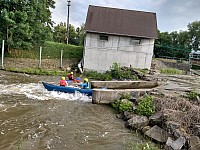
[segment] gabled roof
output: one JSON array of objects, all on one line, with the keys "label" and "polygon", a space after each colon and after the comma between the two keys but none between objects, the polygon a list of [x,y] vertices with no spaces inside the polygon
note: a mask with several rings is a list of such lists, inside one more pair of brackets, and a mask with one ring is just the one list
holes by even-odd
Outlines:
[{"label": "gabled roof", "polygon": [[156,39],[157,37],[157,25],[156,14],[151,12],[146,12],[130,10],[112,8],[106,7],[93,6],[89,5],[85,26],[85,31],[88,32],[101,33],[117,35],[138,37],[151,38]]}]

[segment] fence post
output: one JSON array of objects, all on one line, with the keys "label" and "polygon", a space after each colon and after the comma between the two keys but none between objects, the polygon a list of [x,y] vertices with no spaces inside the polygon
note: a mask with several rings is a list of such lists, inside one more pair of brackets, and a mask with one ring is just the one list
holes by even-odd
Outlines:
[{"label": "fence post", "polygon": [[40,47],[39,62],[38,68],[41,68],[41,64],[42,52],[42,47]]},{"label": "fence post", "polygon": [[62,68],[62,63],[63,53],[63,49],[61,49],[61,53],[60,60],[60,68]]},{"label": "fence post", "polygon": [[2,42],[2,54],[1,65],[1,69],[4,69],[4,61],[3,63],[4,59],[4,39]]}]

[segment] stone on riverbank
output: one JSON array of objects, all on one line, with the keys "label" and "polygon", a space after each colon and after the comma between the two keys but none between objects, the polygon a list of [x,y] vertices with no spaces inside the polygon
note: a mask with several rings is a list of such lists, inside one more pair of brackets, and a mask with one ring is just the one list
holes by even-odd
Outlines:
[{"label": "stone on riverbank", "polygon": [[149,122],[147,117],[145,116],[141,116],[134,114],[131,119],[130,119],[126,122],[125,126],[133,129],[141,129],[146,126],[147,126]]},{"label": "stone on riverbank", "polygon": [[154,126],[149,130],[146,132],[145,131],[145,135],[159,142],[164,143],[165,143],[170,135],[164,130],[156,125]]}]

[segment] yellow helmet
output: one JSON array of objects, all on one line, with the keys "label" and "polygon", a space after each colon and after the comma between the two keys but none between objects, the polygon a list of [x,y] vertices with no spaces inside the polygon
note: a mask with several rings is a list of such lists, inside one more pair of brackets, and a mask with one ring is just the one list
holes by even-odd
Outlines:
[{"label": "yellow helmet", "polygon": [[60,78],[63,80],[65,80],[65,77]]},{"label": "yellow helmet", "polygon": [[86,78],[84,78],[84,81],[88,82],[88,79]]},{"label": "yellow helmet", "polygon": [[72,74],[73,74],[73,72],[69,73]]}]

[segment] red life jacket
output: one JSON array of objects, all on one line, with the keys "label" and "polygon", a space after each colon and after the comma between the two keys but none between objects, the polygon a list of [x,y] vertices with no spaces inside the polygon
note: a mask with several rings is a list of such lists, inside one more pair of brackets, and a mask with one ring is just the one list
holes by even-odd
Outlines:
[{"label": "red life jacket", "polygon": [[64,80],[60,80],[60,86],[66,86],[66,81]]},{"label": "red life jacket", "polygon": [[68,76],[69,80],[74,80],[74,78],[72,74],[71,74]]}]

